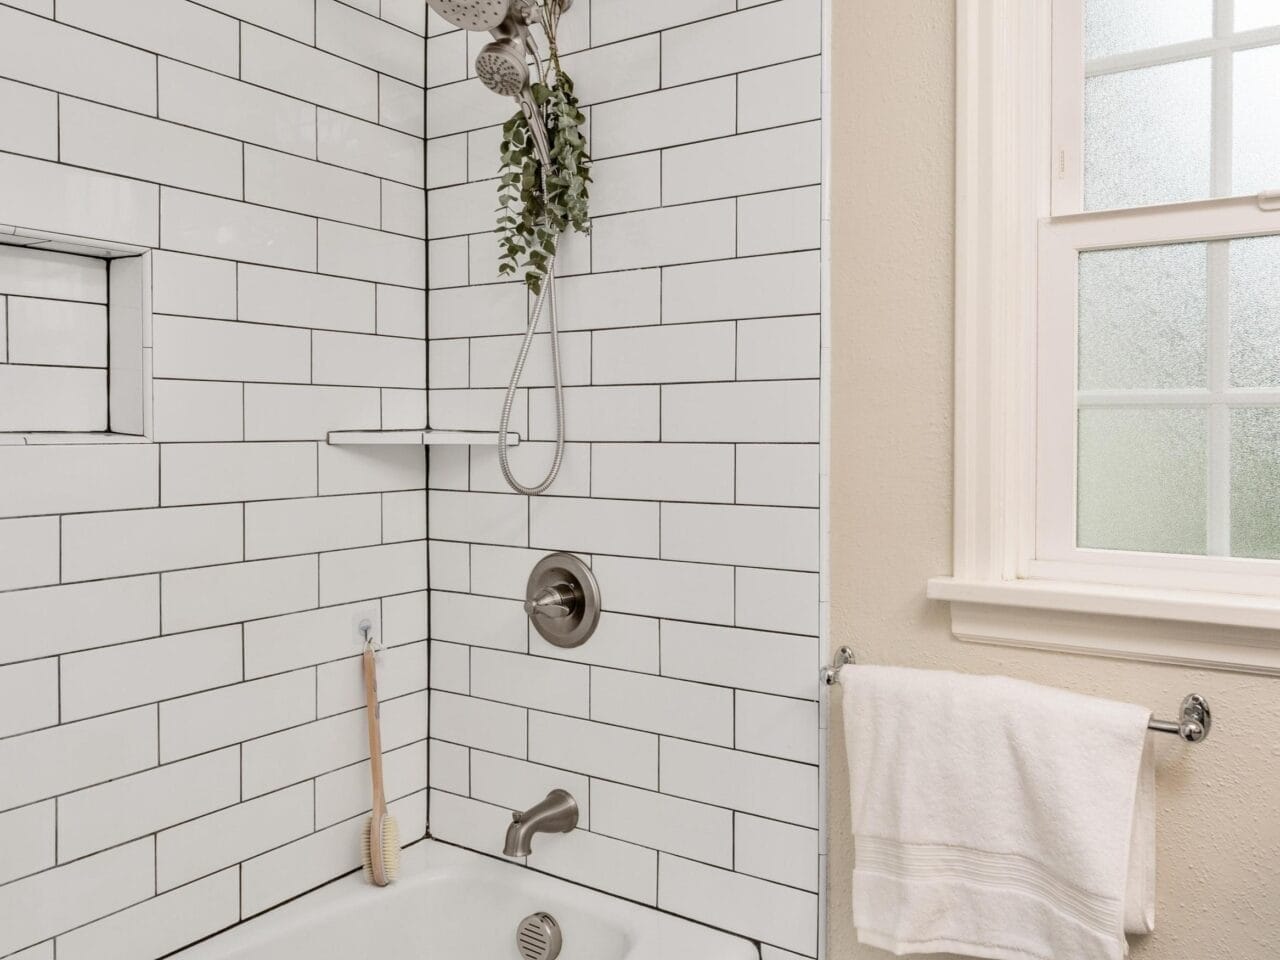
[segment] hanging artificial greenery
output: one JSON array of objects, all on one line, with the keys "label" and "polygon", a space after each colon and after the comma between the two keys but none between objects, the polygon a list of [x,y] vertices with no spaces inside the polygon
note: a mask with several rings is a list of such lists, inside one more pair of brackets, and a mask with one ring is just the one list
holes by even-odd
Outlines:
[{"label": "hanging artificial greenery", "polygon": [[499,185],[498,232],[502,249],[498,271],[504,276],[522,276],[530,289],[538,296],[562,235],[571,229],[584,234],[590,233],[589,196],[592,162],[582,130],[585,120],[574,92],[573,81],[560,64],[556,33],[561,0],[546,0],[543,6],[551,66],[545,83],[532,84],[533,99],[545,119],[552,162],[544,173],[530,124],[523,111],[518,112],[502,127],[501,174]]}]

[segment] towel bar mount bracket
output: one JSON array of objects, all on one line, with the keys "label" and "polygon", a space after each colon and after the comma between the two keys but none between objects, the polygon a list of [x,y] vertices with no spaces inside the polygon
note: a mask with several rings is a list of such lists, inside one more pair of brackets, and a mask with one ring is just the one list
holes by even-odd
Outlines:
[{"label": "towel bar mount bracket", "polygon": [[[1208,737],[1212,726],[1211,708],[1206,697],[1194,692],[1183,699],[1180,718],[1177,722],[1152,719],[1147,727],[1153,731],[1175,734],[1188,743],[1200,743]],[[838,682],[840,670],[845,666],[856,663],[855,654],[849,646],[841,646],[837,652],[832,664],[821,669],[821,679],[825,685],[830,686]]]}]

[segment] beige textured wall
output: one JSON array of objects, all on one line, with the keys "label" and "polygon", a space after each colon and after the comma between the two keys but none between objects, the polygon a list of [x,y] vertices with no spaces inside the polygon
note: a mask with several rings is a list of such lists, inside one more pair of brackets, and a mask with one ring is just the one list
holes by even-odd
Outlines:
[{"label": "beige textured wall", "polygon": [[[999,673],[1144,704],[1168,715],[1186,691],[1199,690],[1212,698],[1215,732],[1207,744],[1189,748],[1168,737],[1158,740],[1159,841],[1157,934],[1134,944],[1134,960],[1272,960],[1280,955],[1280,680],[966,644],[951,638],[945,606],[924,599],[925,580],[951,569],[952,262],[954,130],[954,10],[951,0],[836,0],[834,31],[834,373],[832,493],[833,645],[852,644],[866,662]],[[885,954],[857,946],[848,909],[852,863],[846,767],[837,706],[832,741],[830,958],[872,960]]]}]

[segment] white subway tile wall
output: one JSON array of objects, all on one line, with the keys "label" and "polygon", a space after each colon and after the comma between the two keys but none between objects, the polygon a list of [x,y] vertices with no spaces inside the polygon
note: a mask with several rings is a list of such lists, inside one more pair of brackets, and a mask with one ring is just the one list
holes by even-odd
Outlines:
[{"label": "white subway tile wall", "polygon": [[364,451],[327,448],[328,429],[426,426],[425,227],[423,168],[426,8],[420,0],[353,5],[320,0],[64,0],[0,0],[0,224],[153,249],[149,295],[155,318],[142,337],[150,357],[155,444],[53,436],[5,444],[4,431],[99,431],[107,429],[108,279],[104,260],[26,249],[11,234],[0,248],[0,957],[153,960],[359,867],[359,832],[369,795],[358,625],[365,619],[386,643],[382,691],[389,791],[406,843],[426,835],[428,681],[426,455],[422,449]]},{"label": "white subway tile wall", "polygon": [[[818,937],[818,835],[821,279],[821,0],[576,0],[562,27],[581,50],[566,58],[589,116],[595,167],[593,236],[565,243],[560,294],[569,445],[562,477],[544,498],[515,497],[501,481],[493,449],[433,450],[429,480],[432,593],[431,815],[433,835],[485,852],[500,853],[507,809],[527,807],[557,786],[579,798],[584,833],[536,838],[531,866],[759,940],[769,957],[816,957]],[[431,427],[494,430],[530,300],[520,283],[499,282],[492,229],[499,126],[513,111],[471,76],[469,39],[430,13],[426,104]],[[558,650],[529,629],[519,603],[532,564],[555,549],[586,556],[600,581],[605,610],[598,633],[579,650]],[[555,429],[548,343],[538,338],[515,408],[512,427],[530,440],[512,456],[518,474],[531,480],[545,470]]]}]

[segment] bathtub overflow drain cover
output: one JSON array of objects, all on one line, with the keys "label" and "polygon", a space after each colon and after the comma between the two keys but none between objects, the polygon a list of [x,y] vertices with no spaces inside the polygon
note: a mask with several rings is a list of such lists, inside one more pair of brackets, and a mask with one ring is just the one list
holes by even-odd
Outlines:
[{"label": "bathtub overflow drain cover", "polygon": [[517,947],[523,960],[556,960],[560,953],[563,945],[563,938],[558,922],[550,914],[539,912],[526,917],[518,926],[516,934]]}]

